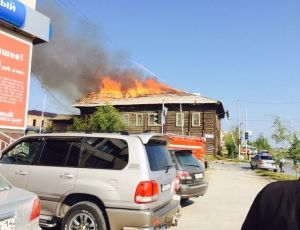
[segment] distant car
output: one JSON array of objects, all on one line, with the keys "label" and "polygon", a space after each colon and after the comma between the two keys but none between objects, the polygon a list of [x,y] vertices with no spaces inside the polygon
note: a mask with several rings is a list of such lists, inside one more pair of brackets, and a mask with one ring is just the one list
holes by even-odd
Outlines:
[{"label": "distant car", "polygon": [[271,155],[269,151],[267,150],[261,150],[256,154],[267,154]]},{"label": "distant car", "polygon": [[260,154],[254,155],[256,156],[252,158],[250,162],[251,169],[270,169],[274,171],[275,172],[277,172],[277,167],[273,159],[272,155],[263,153],[258,153]]},{"label": "distant car", "polygon": [[177,176],[179,180],[179,188],[176,193],[181,197],[181,201],[187,201],[190,197],[194,197],[203,196],[207,191],[208,183],[204,181],[204,169],[197,159],[194,156],[192,150],[170,150],[171,156],[177,171]]},{"label": "distant car", "polygon": [[39,226],[40,205],[40,201],[36,194],[17,188],[11,185],[7,180],[0,176],[0,229],[7,230],[23,229],[30,230],[42,230]]}]

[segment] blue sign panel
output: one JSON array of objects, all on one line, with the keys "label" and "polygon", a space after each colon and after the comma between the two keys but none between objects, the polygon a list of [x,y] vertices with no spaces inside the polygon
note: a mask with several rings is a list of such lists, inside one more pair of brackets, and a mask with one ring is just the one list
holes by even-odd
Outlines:
[{"label": "blue sign panel", "polygon": [[17,27],[21,27],[24,25],[26,16],[26,8],[23,3],[22,3],[17,0],[0,0],[0,19],[1,19]]}]

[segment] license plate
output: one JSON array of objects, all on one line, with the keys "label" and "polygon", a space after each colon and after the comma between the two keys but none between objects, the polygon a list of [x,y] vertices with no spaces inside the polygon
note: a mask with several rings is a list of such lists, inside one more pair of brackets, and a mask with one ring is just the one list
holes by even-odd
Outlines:
[{"label": "license plate", "polygon": [[195,175],[195,179],[199,179],[203,178],[203,174],[201,173],[199,174],[193,174]]},{"label": "license plate", "polygon": [[163,192],[169,190],[170,190],[171,186],[171,184],[163,184],[165,185],[161,185],[161,191]]},{"label": "license plate", "polygon": [[0,220],[0,230],[15,230],[16,228],[16,222],[15,217],[10,217],[12,218],[8,218],[6,219]]}]

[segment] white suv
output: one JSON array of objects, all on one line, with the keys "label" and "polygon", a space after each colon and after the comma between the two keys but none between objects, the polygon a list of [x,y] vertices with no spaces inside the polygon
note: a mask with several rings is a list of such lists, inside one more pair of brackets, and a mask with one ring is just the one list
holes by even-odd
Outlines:
[{"label": "white suv", "polygon": [[162,136],[155,134],[144,134],[136,136],[113,134],[101,134],[65,133],[63,134],[49,134],[26,136],[20,139],[3,151],[0,161],[0,172],[14,185],[36,193],[42,201],[41,226],[46,227],[54,227],[59,221],[64,229],[109,229],[113,230],[126,229],[152,229],[168,227],[176,223],[180,202],[173,200],[175,171],[168,151],[165,147],[167,140]]}]

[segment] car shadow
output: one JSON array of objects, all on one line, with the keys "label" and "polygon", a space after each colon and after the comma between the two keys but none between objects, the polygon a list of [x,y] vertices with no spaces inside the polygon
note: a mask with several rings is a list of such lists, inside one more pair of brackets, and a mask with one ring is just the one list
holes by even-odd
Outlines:
[{"label": "car shadow", "polygon": [[252,168],[249,166],[242,166],[241,168],[245,170],[250,170]]},{"label": "car shadow", "polygon": [[183,202],[181,200],[180,204],[182,208],[184,208],[189,206],[193,204],[195,202],[191,200],[188,200]]}]

